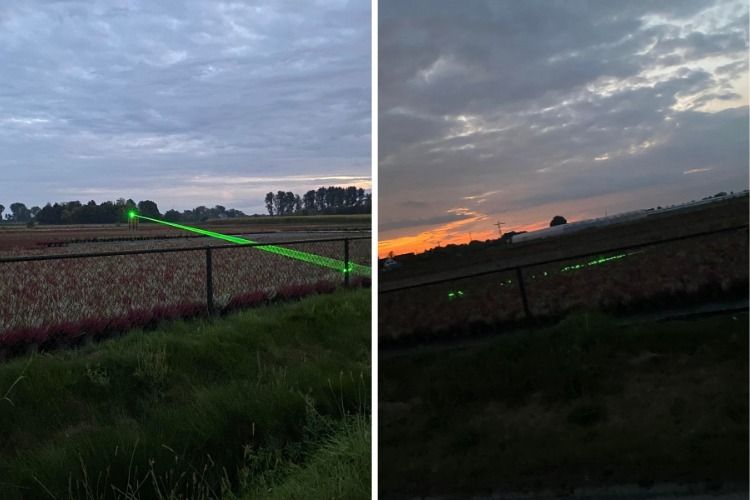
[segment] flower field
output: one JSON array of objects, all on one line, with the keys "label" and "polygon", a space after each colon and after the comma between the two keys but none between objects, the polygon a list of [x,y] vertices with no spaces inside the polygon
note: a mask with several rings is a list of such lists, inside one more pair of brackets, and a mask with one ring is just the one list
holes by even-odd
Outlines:
[{"label": "flower field", "polygon": [[[719,301],[729,297],[747,296],[748,274],[748,232],[743,230],[648,246],[633,250],[566,262],[523,268],[524,283],[531,313],[538,318],[559,316],[576,309],[599,309],[612,312],[629,312],[652,308],[668,307],[693,302]],[[517,321],[524,318],[523,306],[515,272],[503,272],[384,294],[379,297],[379,337],[387,341],[413,336],[428,336],[447,330],[455,332],[475,326]]]},{"label": "flower field", "polygon": [[[12,355],[36,347],[47,349],[80,343],[113,335],[133,328],[150,326],[163,319],[206,314],[206,251],[192,251],[6,263],[0,263],[0,355]],[[322,267],[255,248],[239,246],[235,248],[215,249],[212,253],[214,306],[219,312],[254,305],[273,300],[298,298],[304,295],[330,291],[344,282],[343,270]],[[107,252],[216,245],[214,240],[167,240],[135,243],[81,244],[48,250],[24,251],[22,255]],[[344,241],[322,241],[291,244],[283,247],[341,260],[344,255]],[[350,240],[350,258],[353,263],[370,265],[370,240]],[[18,257],[18,253],[1,252],[0,257]],[[351,276],[353,284],[370,278]]]}]

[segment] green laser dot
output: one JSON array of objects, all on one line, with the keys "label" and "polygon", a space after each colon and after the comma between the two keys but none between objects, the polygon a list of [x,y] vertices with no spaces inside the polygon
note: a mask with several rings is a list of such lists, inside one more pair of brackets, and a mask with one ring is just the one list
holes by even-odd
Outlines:
[{"label": "green laser dot", "polygon": [[135,218],[136,214],[134,210],[133,212],[132,210],[128,212],[128,218],[132,219]]}]

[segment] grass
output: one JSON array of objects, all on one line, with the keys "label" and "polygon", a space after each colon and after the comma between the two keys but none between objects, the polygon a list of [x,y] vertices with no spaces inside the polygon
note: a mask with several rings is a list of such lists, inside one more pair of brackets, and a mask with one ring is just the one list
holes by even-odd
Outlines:
[{"label": "grass", "polygon": [[371,454],[370,423],[369,418],[353,417],[338,425],[334,433],[324,440],[311,454],[303,467],[293,463],[284,463],[275,468],[270,476],[248,488],[240,500],[249,500],[260,498],[271,500],[306,500],[310,498],[332,500],[363,500],[371,498],[370,477],[370,458]]},{"label": "grass", "polygon": [[[16,360],[0,365],[0,480],[0,499],[71,498],[229,498],[262,487],[270,474],[279,485],[288,475],[290,484],[327,472],[314,465],[325,458],[336,461],[328,443],[351,437],[351,421],[361,421],[369,413],[370,333],[370,290],[356,290],[309,298],[293,304],[269,306],[211,320],[174,322],[154,332],[133,332],[121,338],[71,351]],[[353,491],[370,485],[369,472],[342,470],[337,480]]]},{"label": "grass", "polygon": [[385,495],[479,495],[497,491],[556,489],[567,491],[571,487],[659,481],[747,481],[748,462],[748,314],[618,327],[607,317],[584,312],[544,330],[511,335],[451,351],[428,351],[381,359],[379,372],[380,430],[380,491]]}]

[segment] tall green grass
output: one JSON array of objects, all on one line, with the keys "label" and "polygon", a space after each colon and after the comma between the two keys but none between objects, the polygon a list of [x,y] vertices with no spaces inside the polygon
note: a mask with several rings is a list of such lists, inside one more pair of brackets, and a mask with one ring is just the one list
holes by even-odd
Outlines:
[{"label": "tall green grass", "polygon": [[259,481],[257,480],[248,486],[242,500],[249,500],[260,498],[271,500],[300,500],[315,499],[338,500],[363,500],[371,498],[370,475],[371,446],[369,418],[359,416],[348,418],[336,425],[332,433],[322,440],[317,448],[312,449],[308,458],[303,465],[282,461]]},{"label": "tall green grass", "polygon": [[731,314],[699,319],[621,326],[599,313],[582,313],[569,317],[554,327],[510,335],[454,350],[426,350],[379,361],[380,442],[380,491],[386,495],[481,495],[500,490],[562,488],[635,482],[674,481],[746,481],[748,465],[748,314]]},{"label": "tall green grass", "polygon": [[309,298],[294,304],[276,305],[211,320],[175,322],[156,331],[131,333],[121,338],[79,350],[16,360],[0,365],[0,475],[0,498],[12,500],[41,498],[132,499],[161,498],[221,498],[258,487],[244,476],[249,469],[257,479],[280,464],[303,467],[335,429],[369,413],[370,333],[370,295],[367,289]]}]

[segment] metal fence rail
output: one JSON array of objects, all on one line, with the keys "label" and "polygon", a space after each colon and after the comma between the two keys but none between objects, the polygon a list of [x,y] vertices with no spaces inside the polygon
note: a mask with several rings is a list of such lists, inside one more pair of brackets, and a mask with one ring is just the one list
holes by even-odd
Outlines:
[{"label": "metal fence rail", "polygon": [[[497,268],[393,287],[380,286],[379,294],[382,298],[380,304],[380,316],[381,330],[388,329],[398,330],[400,322],[412,322],[419,325],[420,320],[411,318],[422,315],[429,317],[433,325],[446,321],[444,309],[450,307],[445,300],[452,300],[455,306],[449,305],[456,310],[465,309],[463,316],[457,312],[456,323],[469,321],[471,315],[481,316],[480,308],[487,316],[497,320],[499,313],[490,309],[501,306],[517,312],[510,312],[517,318],[532,319],[535,315],[531,298],[545,294],[550,295],[543,283],[549,283],[548,275],[558,274],[551,265],[612,254],[631,255],[643,252],[633,252],[671,243],[715,236],[721,238],[732,233],[749,229],[747,224],[713,230],[699,232],[642,243],[616,246],[592,252],[583,252],[570,255]],[[473,291],[477,302],[485,302],[480,305],[467,302],[469,288]],[[566,271],[581,268],[591,264],[584,263],[565,267]],[[598,262],[606,262],[617,257],[608,257]],[[510,295],[513,287],[516,291],[516,299]],[[462,306],[457,303],[457,299],[463,299]],[[746,252],[743,256],[747,268]],[[516,286],[512,287],[512,280],[516,280]],[[598,280],[604,282],[606,278],[602,277]],[[405,312],[412,305],[411,312]],[[741,270],[734,269],[735,274]]]}]

